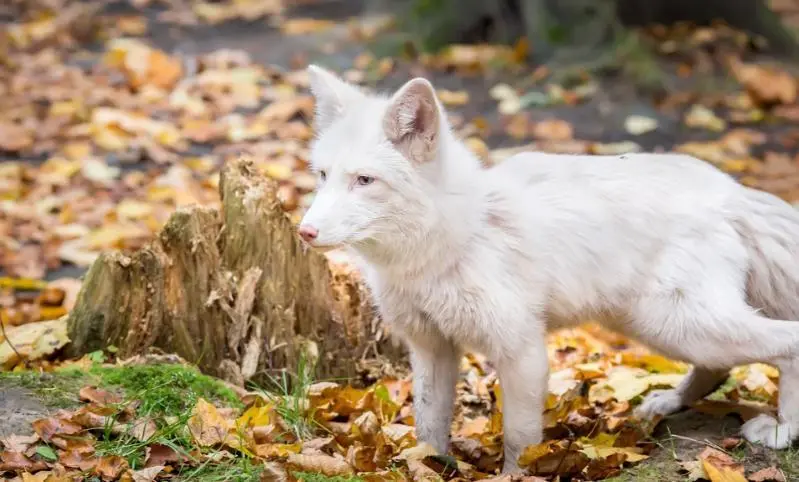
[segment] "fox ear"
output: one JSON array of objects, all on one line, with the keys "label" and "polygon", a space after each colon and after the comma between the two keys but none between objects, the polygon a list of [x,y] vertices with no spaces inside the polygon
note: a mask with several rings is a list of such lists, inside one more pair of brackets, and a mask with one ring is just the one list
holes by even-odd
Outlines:
[{"label": "fox ear", "polygon": [[423,78],[415,78],[408,82],[395,93],[391,100],[383,121],[383,126],[386,137],[404,156],[413,162],[420,163],[428,162],[436,157],[440,125],[440,110],[433,87],[429,81]]},{"label": "fox ear", "polygon": [[347,105],[365,96],[358,88],[346,82],[327,70],[313,64],[306,67],[310,78],[310,89],[315,98],[316,104],[315,122],[317,129],[321,130],[326,128],[343,112]]}]

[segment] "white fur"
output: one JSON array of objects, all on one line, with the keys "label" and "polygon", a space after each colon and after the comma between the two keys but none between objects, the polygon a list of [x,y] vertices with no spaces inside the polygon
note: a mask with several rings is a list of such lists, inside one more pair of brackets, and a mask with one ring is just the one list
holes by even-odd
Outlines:
[{"label": "white fur", "polygon": [[[761,417],[745,424],[743,435],[771,447],[786,447],[799,433],[799,324],[779,320],[799,318],[799,213],[777,197],[741,186],[725,174],[702,161],[680,154],[634,154],[618,156],[589,156],[522,153],[486,170],[451,132],[440,104],[419,80],[390,98],[357,92],[327,72],[312,67],[311,77],[323,76],[326,87],[313,89],[319,105],[326,105],[312,153],[312,166],[327,175],[302,222],[319,230],[315,246],[346,246],[355,254],[383,318],[409,343],[414,374],[415,411],[419,438],[442,452],[447,451],[458,357],[462,350],[480,351],[495,361],[504,393],[505,471],[517,471],[517,458],[524,446],[540,442],[548,372],[544,337],[547,331],[594,319],[670,357],[692,363],[695,370],[673,391],[652,394],[639,409],[641,415],[668,414],[710,393],[735,365],[757,362],[773,363],[781,369],[779,421]],[[438,114],[435,125],[407,118],[408,112],[431,101]],[[360,185],[354,180],[363,175],[376,177],[372,184]],[[348,101],[333,109],[338,90]]]}]

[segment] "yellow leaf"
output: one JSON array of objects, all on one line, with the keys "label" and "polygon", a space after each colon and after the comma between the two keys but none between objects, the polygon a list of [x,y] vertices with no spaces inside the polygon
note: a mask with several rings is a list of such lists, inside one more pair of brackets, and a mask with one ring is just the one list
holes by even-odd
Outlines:
[{"label": "yellow leaf", "polygon": [[519,458],[519,465],[525,467],[533,464],[537,460],[551,452],[558,442],[557,440],[551,440],[542,443],[528,446],[525,448]]},{"label": "yellow leaf", "polygon": [[236,421],[236,425],[238,429],[241,429],[249,427],[264,426],[269,424],[272,420],[272,405],[265,405],[263,406],[253,406],[246,410]]},{"label": "yellow leaf", "polygon": [[683,363],[666,358],[660,355],[650,354],[621,353],[621,364],[630,366],[643,368],[650,372],[667,373],[686,373],[688,370],[688,365]]},{"label": "yellow leaf", "polygon": [[291,167],[281,162],[269,162],[262,166],[262,172],[272,179],[280,181],[291,179],[292,171]]},{"label": "yellow leaf", "polygon": [[89,249],[99,249],[118,248],[125,240],[130,239],[146,238],[152,235],[148,229],[134,224],[111,224],[100,228],[94,231],[89,238]]},{"label": "yellow leaf", "polygon": [[603,402],[613,399],[620,401],[628,401],[644,393],[652,387],[674,387],[684,378],[685,374],[642,374],[640,369],[632,369],[625,367],[615,367],[608,379],[591,386],[588,399],[592,402]]},{"label": "yellow leaf", "polygon": [[466,105],[469,101],[469,95],[467,91],[461,90],[457,91],[453,91],[442,89],[437,91],[437,95],[440,101],[444,104],[450,106],[459,106]]},{"label": "yellow leaf", "polygon": [[26,278],[20,278],[0,277],[0,288],[7,288],[23,290],[44,290],[47,286],[47,282],[45,281]]},{"label": "yellow leaf", "polygon": [[728,467],[717,467],[707,459],[705,459],[701,462],[711,482],[748,482],[744,475]]},{"label": "yellow leaf", "polygon": [[711,482],[746,482],[743,465],[736,462],[727,454],[708,446],[699,456],[706,473]]},{"label": "yellow leaf", "polygon": [[273,444],[260,444],[255,446],[255,453],[258,457],[267,458],[287,457],[290,454],[298,454],[301,449],[301,444],[281,444],[275,443]]}]

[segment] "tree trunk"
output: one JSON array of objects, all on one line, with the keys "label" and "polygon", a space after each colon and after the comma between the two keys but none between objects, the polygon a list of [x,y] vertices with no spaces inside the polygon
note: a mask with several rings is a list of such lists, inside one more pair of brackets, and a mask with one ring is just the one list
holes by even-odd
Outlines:
[{"label": "tree trunk", "polygon": [[115,345],[121,358],[141,354],[154,349],[177,354],[206,371],[240,385],[247,381],[261,382],[277,370],[296,370],[301,359],[315,362],[318,377],[345,378],[356,383],[359,378],[383,376],[404,365],[404,353],[397,343],[389,339],[373,310],[366,291],[354,269],[307,248],[300,242],[288,217],[283,213],[276,195],[276,184],[258,175],[248,159],[227,164],[220,181],[221,210],[205,207],[189,207],[173,214],[156,240],[129,257],[115,252],[100,256],[88,271],[76,305],[68,319],[71,355],[78,355]]}]

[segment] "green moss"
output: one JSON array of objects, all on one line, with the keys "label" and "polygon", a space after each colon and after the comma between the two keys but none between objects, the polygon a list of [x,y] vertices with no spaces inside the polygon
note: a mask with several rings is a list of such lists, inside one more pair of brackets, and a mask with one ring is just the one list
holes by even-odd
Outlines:
[{"label": "green moss", "polygon": [[667,480],[666,475],[669,472],[663,472],[663,468],[657,465],[648,465],[645,463],[641,463],[643,464],[626,470],[617,476],[606,479],[605,482],[664,482]]},{"label": "green moss", "polygon": [[138,410],[140,414],[162,413],[169,415],[178,415],[191,409],[200,397],[214,404],[237,407],[242,405],[234,392],[219,381],[203,374],[193,367],[174,364],[154,364],[152,365],[134,365],[121,367],[111,366],[94,366],[89,373],[98,379],[100,386],[118,386],[124,390],[128,398],[142,401]]}]

